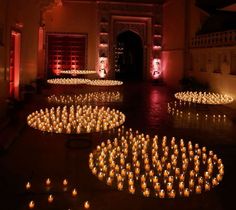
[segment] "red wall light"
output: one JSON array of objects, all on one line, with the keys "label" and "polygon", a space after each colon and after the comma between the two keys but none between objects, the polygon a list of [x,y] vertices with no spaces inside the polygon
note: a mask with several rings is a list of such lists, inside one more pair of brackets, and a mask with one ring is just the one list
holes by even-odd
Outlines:
[{"label": "red wall light", "polygon": [[160,77],[161,73],[161,59],[157,58],[154,58],[152,61],[152,75],[153,79],[156,79]]},{"label": "red wall light", "polygon": [[107,57],[103,57],[103,56],[99,58],[99,70],[98,75],[99,73],[100,78],[105,78],[107,74],[108,70],[108,59]]}]

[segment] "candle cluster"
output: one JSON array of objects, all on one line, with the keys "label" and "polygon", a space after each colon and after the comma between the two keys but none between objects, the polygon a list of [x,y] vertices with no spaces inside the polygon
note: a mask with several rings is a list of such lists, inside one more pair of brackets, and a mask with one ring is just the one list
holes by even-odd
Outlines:
[{"label": "candle cluster", "polygon": [[56,78],[52,79],[48,79],[47,81],[49,84],[53,84],[68,85],[74,85],[81,84],[85,84],[89,81],[88,79],[76,78]]},{"label": "candle cluster", "polygon": [[96,86],[119,86],[123,84],[123,82],[122,81],[114,80],[98,80],[100,79],[94,80],[78,78],[55,78],[53,79],[49,79],[46,81],[50,84],[70,85],[84,84]]},{"label": "candle cluster", "polygon": [[[173,122],[173,126],[179,128],[197,129],[204,130],[228,130],[232,128],[233,124],[231,120],[224,114],[215,110],[214,111],[202,109],[202,107],[195,106],[198,104],[188,103],[189,102],[174,101],[176,102],[172,102],[168,103],[168,112],[170,115]],[[200,105],[203,106],[205,105]]]},{"label": "candle cluster", "polygon": [[123,83],[122,81],[114,80],[91,80],[86,84],[96,86],[118,86],[123,84]]},{"label": "candle cluster", "polygon": [[130,194],[139,193],[146,197],[153,196],[161,198],[174,198],[178,196],[188,197],[192,194],[199,194],[205,191],[209,191],[213,187],[217,186],[222,179],[224,174],[224,166],[221,159],[212,151],[207,151],[206,147],[200,147],[199,144],[193,144],[190,140],[187,144],[181,139],[178,143],[174,137],[170,141],[165,137],[159,139],[157,135],[152,138],[148,135],[140,134],[138,131],[134,132],[130,129],[126,131],[119,129],[118,136],[114,141],[108,140],[97,147],[95,151],[89,155],[89,167],[93,174],[97,176],[100,181],[105,181],[107,185],[114,186],[121,190],[127,190]]},{"label": "candle cluster", "polygon": [[96,74],[96,71],[92,70],[61,70],[60,73],[62,74],[66,74],[77,75],[78,74],[83,75],[92,74]]},{"label": "candle cluster", "polygon": [[[55,198],[56,196],[50,192],[52,187],[52,182],[50,178],[47,178],[44,183],[45,188],[47,192],[46,194],[47,198],[47,201],[50,205],[55,202]],[[68,179],[63,179],[61,186],[63,190],[64,194],[65,193],[68,191],[68,187],[69,183]],[[25,188],[28,193],[33,193],[34,195],[37,193],[32,191],[32,187],[30,182],[27,182],[25,186]],[[34,209],[37,203],[37,206],[40,206],[40,203],[35,202],[35,200],[31,200],[28,204],[29,209]],[[70,192],[72,197],[77,198],[78,196],[78,192],[77,188],[73,188]],[[89,209],[90,207],[90,202],[88,201],[84,201],[83,206],[84,209]],[[43,192],[39,192],[40,196],[41,198],[42,193]],[[55,192],[54,190],[53,192]]]},{"label": "candle cluster", "polygon": [[98,132],[114,128],[119,126],[124,123],[125,119],[125,115],[121,112],[117,110],[103,107],[98,108],[97,106],[93,108],[90,106],[85,105],[83,106],[73,106],[56,107],[58,108],[53,107],[50,109],[47,108],[43,110],[36,111],[27,116],[27,122],[29,126],[46,132],[65,133],[69,134],[74,133],[78,133],[76,134],[85,133]]},{"label": "candle cluster", "polygon": [[175,94],[175,98],[176,98],[182,101],[186,101],[194,103],[203,104],[213,104],[211,105],[220,104],[225,104],[233,102],[233,98],[230,96],[217,93],[205,92],[197,92],[187,91],[185,92],[179,92]]},{"label": "candle cluster", "polygon": [[182,117],[186,115],[190,118],[191,117],[195,117],[196,119],[203,118],[208,119],[210,118],[218,120],[218,121],[222,119],[224,121],[225,121],[227,117],[225,114],[215,113],[212,114],[207,112],[201,112],[203,111],[197,112],[196,107],[192,107],[192,103],[191,102],[179,101],[176,101],[168,103],[168,113],[174,115],[176,115]]},{"label": "candle cluster", "polygon": [[49,103],[66,104],[68,105],[71,104],[76,104],[93,103],[113,102],[117,102],[121,101],[121,96],[120,92],[116,91],[106,91],[102,92],[95,92],[83,94],[73,95],[53,95],[47,98]]}]

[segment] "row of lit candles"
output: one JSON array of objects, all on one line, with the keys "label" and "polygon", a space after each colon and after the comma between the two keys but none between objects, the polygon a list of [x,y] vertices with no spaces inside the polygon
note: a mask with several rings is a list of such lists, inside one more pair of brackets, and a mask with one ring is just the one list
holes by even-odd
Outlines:
[{"label": "row of lit candles", "polygon": [[[36,205],[34,200],[31,200],[28,205],[29,209],[34,209]],[[84,209],[89,209],[90,207],[90,202],[89,201],[85,201],[83,205],[84,207]],[[54,197],[51,193],[48,197],[48,203],[52,203],[54,201]]]},{"label": "row of lit candles", "polygon": [[93,108],[90,106],[85,105],[83,106],[78,106],[80,105],[74,106],[73,105],[69,107],[65,105],[62,109],[60,106],[56,108],[52,107],[50,110],[47,108],[43,110],[36,111],[27,116],[27,122],[29,126],[39,130],[47,132],[64,133],[78,133],[76,134],[82,133],[99,132],[105,130],[111,129],[119,126],[125,122],[125,115],[121,112],[117,110],[103,107],[98,108],[97,106]]},{"label": "row of lit candles", "polygon": [[[68,186],[68,181],[69,180],[65,179],[62,181],[62,185],[65,192],[66,191]],[[49,194],[47,199],[48,201],[48,203],[52,203],[54,200],[55,196],[53,194]],[[50,187],[52,184],[52,182],[50,178],[47,178],[45,182],[45,186],[48,187]],[[29,208],[31,209],[35,208],[35,201],[31,200],[28,205]],[[25,186],[26,190],[29,191],[30,191],[32,187],[30,182],[27,182]],[[75,197],[78,195],[78,192],[76,188],[74,188],[71,193],[72,196]],[[89,201],[85,201],[84,203],[84,207],[85,209],[89,209],[90,208],[90,204]]]},{"label": "row of lit candles", "polygon": [[[189,141],[186,148],[184,141],[181,139],[179,144],[176,144],[175,138],[172,138],[170,142],[168,142],[166,136],[160,141],[156,135],[152,140],[148,135],[134,133],[130,130],[125,132],[125,136],[120,136],[120,139],[115,138],[113,142],[109,140],[105,143],[103,142],[94,152],[89,155],[89,167],[94,175],[98,176],[98,180],[105,180],[108,185],[115,185],[120,190],[124,190],[126,180],[128,191],[133,194],[136,191],[135,186],[139,185],[144,196],[149,197],[153,192],[154,195],[162,198],[167,196],[173,199],[176,195],[189,197],[190,193],[200,193],[204,190],[207,191],[219,184],[223,177],[224,173],[224,167],[221,159],[218,159],[217,155],[210,151],[208,155],[207,152],[206,147],[200,148],[198,144],[192,145],[192,142]],[[188,183],[188,187],[186,187],[186,182]]]},{"label": "row of lit candles", "polygon": [[68,85],[72,85],[83,84],[97,86],[119,86],[123,84],[123,82],[122,81],[114,80],[100,80],[98,79],[94,80],[78,78],[56,78],[52,79],[49,79],[46,81],[50,84],[55,84]]},{"label": "row of lit candles", "polygon": [[53,79],[49,79],[46,81],[50,84],[54,84],[69,85],[85,84],[87,84],[89,80],[88,79],[78,78],[55,78]]},{"label": "row of lit candles", "polygon": [[96,74],[96,71],[94,70],[62,70],[61,69],[60,74],[73,74],[71,75],[82,74],[80,75],[84,74],[86,75],[87,74]]},{"label": "row of lit candles", "polygon": [[172,114],[173,115],[175,114],[181,116],[186,115],[190,117],[191,116],[198,118],[201,116],[205,118],[206,119],[208,119],[210,117],[214,119],[221,119],[226,120],[226,118],[227,118],[225,114],[207,114],[197,113],[193,113],[187,109],[176,108],[173,103],[168,103],[168,113]]},{"label": "row of lit candles", "polygon": [[121,101],[121,96],[120,92],[116,91],[104,91],[102,92],[95,92],[83,94],[73,95],[52,95],[48,97],[48,101],[49,103],[68,104],[77,104],[88,103],[107,102],[116,102]]},{"label": "row of lit candles", "polygon": [[225,104],[233,102],[233,98],[230,96],[217,93],[205,92],[200,92],[194,91],[196,92],[189,91],[185,91],[187,92],[181,92],[175,93],[174,97],[182,101],[186,101],[194,103],[205,104]]},{"label": "row of lit candles", "polygon": [[89,80],[87,84],[89,85],[98,86],[118,86],[123,84],[123,83],[122,81],[114,80],[102,80],[96,79],[98,80]]}]

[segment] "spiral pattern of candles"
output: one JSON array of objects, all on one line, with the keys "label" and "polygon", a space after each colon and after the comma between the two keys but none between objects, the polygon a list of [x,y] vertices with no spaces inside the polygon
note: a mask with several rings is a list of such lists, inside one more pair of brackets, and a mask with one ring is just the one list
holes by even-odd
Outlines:
[{"label": "spiral pattern of candles", "polygon": [[200,147],[199,144],[193,144],[190,140],[187,144],[181,139],[178,143],[174,137],[169,141],[165,136],[160,140],[157,135],[152,138],[148,135],[140,134],[138,131],[134,132],[130,129],[126,131],[118,130],[118,137],[114,141],[108,140],[97,147],[95,151],[89,155],[89,167],[93,174],[97,176],[99,180],[106,182],[107,185],[114,186],[121,190],[127,190],[130,194],[139,193],[146,197],[152,196],[162,198],[188,197],[192,194],[199,194],[217,186],[222,179],[224,174],[224,166],[221,159],[212,151],[207,151],[206,147]]},{"label": "spiral pattern of candles", "polygon": [[119,126],[125,122],[125,115],[118,110],[107,108],[102,107],[98,108],[97,106],[93,108],[90,106],[85,105],[83,106],[73,106],[56,107],[58,108],[53,107],[50,109],[46,108],[45,110],[36,111],[27,116],[27,122],[29,126],[40,130],[45,132],[64,133],[70,134],[73,133],[77,134],[84,133],[98,132],[108,130]]},{"label": "spiral pattern of candles", "polygon": [[106,91],[102,92],[93,92],[84,94],[72,95],[52,95],[49,97],[48,98],[48,102],[50,103],[65,104],[69,105],[70,104],[82,104],[87,103],[112,102],[117,102],[121,101],[121,96],[120,92],[116,91]]},{"label": "spiral pattern of candles", "polygon": [[182,101],[186,101],[194,103],[203,104],[210,104],[214,105],[219,104],[227,104],[233,102],[233,98],[230,96],[222,94],[217,93],[205,92],[200,92],[194,91],[196,92],[189,91],[185,91],[187,92],[181,92],[175,93],[174,97]]}]

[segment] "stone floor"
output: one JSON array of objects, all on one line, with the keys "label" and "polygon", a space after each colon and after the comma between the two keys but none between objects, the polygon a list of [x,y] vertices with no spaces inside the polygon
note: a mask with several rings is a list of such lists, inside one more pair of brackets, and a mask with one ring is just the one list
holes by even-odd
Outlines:
[{"label": "stone floor", "polygon": [[[235,109],[222,106],[214,106],[196,107],[197,111],[192,108],[193,112],[217,114],[227,114],[227,121],[223,123],[219,120],[207,120],[183,117],[172,115],[167,112],[167,103],[174,100],[173,93],[165,87],[147,83],[130,83],[120,87],[107,88],[103,87],[90,87],[82,86],[78,88],[58,87],[50,87],[26,100],[22,107],[17,113],[17,117],[14,124],[9,129],[8,134],[16,132],[15,127],[21,125],[21,129],[12,142],[8,143],[5,151],[0,154],[0,210],[27,210],[30,199],[35,201],[35,209],[54,210],[76,210],[83,209],[83,202],[88,199],[91,204],[90,209],[105,210],[149,210],[153,209],[198,210],[223,210],[236,209],[231,207],[236,194],[236,184],[235,180],[236,174],[236,139],[235,135],[236,121]],[[98,104],[120,109],[126,116],[125,127],[136,129],[152,135],[157,133],[161,138],[164,134],[169,138],[175,136],[177,140],[182,138],[187,141],[192,141],[215,151],[223,160],[225,167],[225,174],[221,184],[209,192],[187,198],[166,199],[146,198],[140,195],[132,195],[124,191],[119,191],[105,184],[92,175],[88,166],[88,155],[99,143],[116,134],[107,132],[89,135],[92,144],[82,148],[76,142],[69,147],[67,143],[68,135],[62,134],[50,134],[41,132],[26,125],[26,116],[34,110],[53,105],[47,103],[46,97],[54,93],[83,93],[91,91],[102,91],[105,90],[119,90],[122,95],[122,102]],[[63,191],[62,181],[66,177],[69,181],[67,192]],[[53,204],[48,204],[47,197],[50,192],[55,196]],[[51,189],[45,188],[44,182],[49,177],[52,181]],[[25,185],[28,180],[32,185],[32,192],[26,192]],[[78,196],[75,198],[70,195],[73,188],[78,188]]]}]

